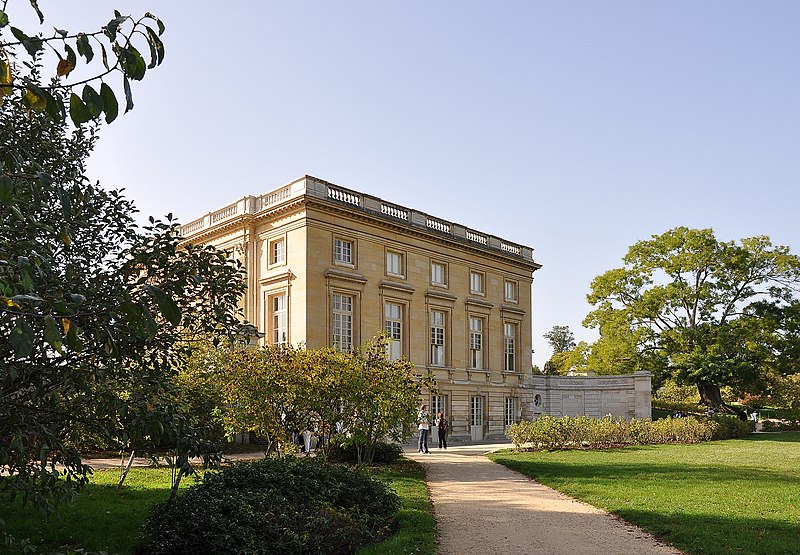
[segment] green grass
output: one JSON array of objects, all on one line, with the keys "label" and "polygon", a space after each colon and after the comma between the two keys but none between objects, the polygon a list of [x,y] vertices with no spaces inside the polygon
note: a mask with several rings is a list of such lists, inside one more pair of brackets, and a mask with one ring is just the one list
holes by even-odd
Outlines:
[{"label": "green grass", "polygon": [[503,452],[491,455],[492,459],[573,497],[609,511],[645,529],[689,554],[800,554],[800,433],[756,434],[747,439],[711,442],[694,445],[661,445],[597,451],[572,451],[525,453]]},{"label": "green grass", "polygon": [[427,487],[424,481],[424,470],[420,464],[409,459],[402,459],[393,465],[376,467],[372,470],[380,477],[388,481],[401,498],[402,506],[398,514],[399,532],[382,543],[360,550],[358,555],[376,555],[429,554],[436,553],[435,540],[436,526]]},{"label": "green grass", "polygon": [[[6,522],[6,531],[18,539],[28,538],[41,554],[78,548],[124,555],[131,554],[140,540],[140,531],[152,504],[168,499],[170,486],[170,469],[132,468],[123,489],[117,491],[118,470],[96,471],[87,489],[76,501],[62,505],[58,514],[45,523],[40,514],[30,506],[24,507],[18,502],[0,501],[0,514]],[[402,507],[398,514],[399,532],[385,542],[362,551],[363,555],[378,554],[434,553],[435,526],[422,467],[414,461],[403,459],[395,465],[376,467],[369,471],[389,482],[401,497]],[[184,480],[182,487],[187,487],[195,482],[191,478]]]}]

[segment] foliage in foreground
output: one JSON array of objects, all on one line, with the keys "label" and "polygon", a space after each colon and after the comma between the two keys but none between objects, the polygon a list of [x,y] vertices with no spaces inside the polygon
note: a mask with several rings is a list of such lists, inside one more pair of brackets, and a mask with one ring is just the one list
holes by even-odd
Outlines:
[{"label": "foliage in foreground", "polygon": [[583,416],[554,418],[547,415],[535,420],[520,422],[511,426],[507,433],[517,450],[597,449],[623,446],[674,443],[698,443],[704,441],[745,437],[753,431],[753,423],[728,416],[668,418],[652,421],[648,419],[618,419],[609,417],[598,419]]},{"label": "foliage in foreground", "polygon": [[191,487],[182,495],[168,502],[157,505],[148,519],[146,528],[152,540],[138,552],[143,554],[208,553],[228,552],[234,544],[239,552],[262,553],[353,553],[360,547],[381,540],[391,534],[396,524],[393,517],[400,507],[400,499],[386,485],[357,470],[308,459],[282,458],[234,464],[217,473],[208,473],[202,483]]},{"label": "foliage in foreground", "polygon": [[800,481],[800,433],[754,434],[746,439],[688,445],[678,444],[591,451],[581,450],[491,454],[491,459],[566,494],[611,512],[681,549],[687,555],[727,555],[733,553],[748,555],[787,554],[800,552],[800,492],[795,485]]}]

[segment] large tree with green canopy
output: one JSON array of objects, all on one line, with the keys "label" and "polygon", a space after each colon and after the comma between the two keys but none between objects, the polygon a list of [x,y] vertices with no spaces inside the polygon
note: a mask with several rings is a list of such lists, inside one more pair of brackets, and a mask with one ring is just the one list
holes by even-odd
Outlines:
[{"label": "large tree with green canopy", "polygon": [[[176,222],[151,220],[143,230],[135,224],[133,205],[117,191],[104,189],[85,177],[85,161],[96,142],[99,126],[116,118],[116,98],[105,81],[118,74],[130,109],[130,81],[143,78],[146,67],[132,42],[137,38],[151,47],[151,67],[163,60],[162,23],[149,14],[138,20],[118,14],[98,32],[83,34],[57,30],[52,38],[15,28],[6,1],[0,3],[0,468],[0,494],[22,495],[47,511],[55,498],[72,495],[86,481],[89,468],[83,463],[75,443],[75,434],[91,434],[112,444],[145,450],[167,444],[178,445],[181,472],[189,471],[188,456],[203,449],[203,432],[183,407],[175,375],[198,338],[223,338],[238,330],[237,302],[245,287],[241,270],[230,264],[224,253],[209,247],[182,246]],[[76,64],[75,49],[88,65],[97,50],[103,65],[95,76],[66,82]],[[43,81],[46,53],[57,56],[54,81]],[[43,20],[36,1],[29,2]]]},{"label": "large tree with green canopy", "polygon": [[588,301],[596,307],[586,318],[585,325],[599,329],[601,337],[593,347],[590,365],[614,365],[625,370],[650,370],[659,377],[674,376],[678,381],[697,385],[703,403],[717,410],[732,411],[721,398],[719,386],[728,385],[739,391],[757,390],[767,384],[767,376],[781,367],[785,371],[796,371],[786,361],[786,354],[793,346],[791,331],[797,310],[795,294],[800,283],[800,260],[788,247],[775,245],[764,235],[733,241],[719,241],[711,229],[692,229],[679,227],[634,244],[623,259],[624,264],[593,279]]}]

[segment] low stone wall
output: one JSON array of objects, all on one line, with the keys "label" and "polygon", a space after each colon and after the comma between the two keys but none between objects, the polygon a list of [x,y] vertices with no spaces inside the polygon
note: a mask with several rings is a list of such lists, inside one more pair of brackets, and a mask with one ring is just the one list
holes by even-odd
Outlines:
[{"label": "low stone wall", "polygon": [[549,415],[555,417],[584,415],[599,418],[610,414],[616,417],[634,418],[650,418],[652,406],[651,397],[651,374],[647,372],[637,372],[631,375],[597,376],[534,376],[530,382],[529,387],[531,402],[529,409],[533,418],[543,415]]}]

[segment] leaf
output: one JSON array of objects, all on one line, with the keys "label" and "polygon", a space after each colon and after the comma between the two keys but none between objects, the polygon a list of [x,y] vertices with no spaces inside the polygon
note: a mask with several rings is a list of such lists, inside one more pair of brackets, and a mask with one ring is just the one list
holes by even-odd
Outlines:
[{"label": "leaf", "polygon": [[84,344],[79,334],[79,328],[76,324],[71,324],[67,333],[65,342],[70,349],[75,352],[80,352],[83,350]]},{"label": "leaf", "polygon": [[126,100],[126,106],[125,113],[133,109],[134,106],[130,87],[130,83],[126,75],[123,79],[123,86],[125,94]]},{"label": "leaf", "polygon": [[10,203],[13,198],[13,194],[14,184],[13,180],[9,176],[3,175],[0,178],[0,204],[7,205]]},{"label": "leaf", "polygon": [[110,21],[104,28],[104,32],[109,38],[113,43],[116,39],[116,34],[119,27],[127,18],[120,15],[115,10],[116,17]]},{"label": "leaf", "polygon": [[29,0],[31,5],[34,9],[39,17],[40,23],[41,25],[44,21],[44,17],[43,14],[40,9],[39,9],[37,0]]},{"label": "leaf", "polygon": [[160,289],[154,286],[148,284],[144,286],[144,290],[155,299],[165,319],[173,325],[178,325],[181,320],[181,313],[179,308],[170,296]]},{"label": "leaf", "polygon": [[90,120],[92,117],[87,107],[80,98],[75,93],[71,93],[70,98],[70,116],[72,120],[76,125],[80,125]]},{"label": "leaf", "polygon": [[60,58],[57,66],[56,73],[59,77],[63,76],[67,76],[74,68],[74,64],[71,64],[68,60],[64,58]]},{"label": "leaf", "polygon": [[105,83],[101,83],[100,96],[103,102],[104,108],[106,115],[105,119],[107,123],[113,122],[116,118],[118,114],[118,103],[115,95],[112,89]]},{"label": "leaf", "polygon": [[71,320],[68,318],[62,318],[62,325],[65,331],[65,333],[69,333],[69,332],[71,325]]},{"label": "leaf", "polygon": [[24,105],[33,110],[39,112],[44,111],[47,106],[47,99],[39,88],[33,85],[28,85],[28,86],[23,94],[23,101]]},{"label": "leaf", "polygon": [[42,40],[38,37],[31,37],[27,35],[19,29],[12,26],[10,29],[15,38],[21,43],[31,57],[34,57],[38,51],[43,49]]},{"label": "leaf", "polygon": [[162,21],[157,17],[150,12],[146,12],[144,16],[146,18],[148,18],[156,22],[159,30],[159,35],[163,34],[165,29],[165,27]]},{"label": "leaf", "polygon": [[107,52],[105,47],[102,43],[101,46],[101,55],[104,66],[107,70],[110,69],[108,62]]},{"label": "leaf", "polygon": [[55,320],[52,316],[49,315],[44,318],[44,340],[54,348],[57,352],[62,352],[63,339],[59,328]]},{"label": "leaf", "polygon": [[151,61],[148,67],[151,69],[163,62],[164,56],[164,46],[158,35],[149,26],[145,26],[147,32],[151,55]]},{"label": "leaf", "polygon": [[50,92],[43,88],[42,92],[45,96],[47,101],[46,111],[55,122],[62,122],[65,116],[65,111],[63,103],[56,100]]},{"label": "leaf", "polygon": [[127,48],[120,47],[117,54],[124,73],[133,80],[139,80],[143,79],[147,67],[143,58],[136,48],[131,45]]},{"label": "leaf", "polygon": [[16,325],[11,331],[10,342],[14,349],[14,354],[16,358],[23,358],[31,354],[33,350],[34,338],[34,333],[32,328],[26,323],[23,320],[19,319]]},{"label": "leaf", "polygon": [[86,84],[82,92],[82,98],[92,118],[98,117],[102,112],[104,108],[102,98],[90,85]]},{"label": "leaf", "polygon": [[68,62],[72,65],[73,69],[77,64],[77,57],[74,50],[68,44],[64,45],[67,56]]},{"label": "leaf", "polygon": [[12,85],[13,83],[13,76],[11,70],[11,66],[4,60],[0,59],[0,100],[4,96],[12,95],[13,91]]},{"label": "leaf", "polygon": [[69,247],[72,243],[72,238],[68,228],[66,226],[60,231],[59,236],[60,240],[64,243],[65,246]]},{"label": "leaf", "polygon": [[78,54],[84,57],[87,63],[91,61],[94,55],[89,39],[84,33],[80,33],[76,40],[76,46]]}]

